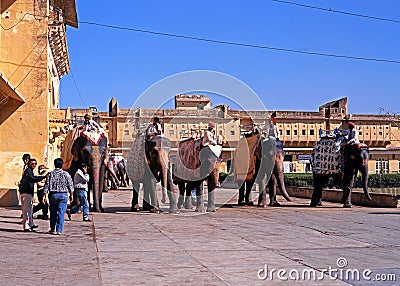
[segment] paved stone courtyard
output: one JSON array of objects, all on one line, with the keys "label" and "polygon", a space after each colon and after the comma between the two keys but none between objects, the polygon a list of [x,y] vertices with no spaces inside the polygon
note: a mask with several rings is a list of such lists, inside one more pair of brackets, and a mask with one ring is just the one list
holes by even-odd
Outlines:
[{"label": "paved stone courtyard", "polygon": [[[49,222],[36,219],[39,228],[37,233],[23,233],[19,208],[0,208],[0,285],[211,285],[400,285],[400,210],[394,209],[355,207],[345,210],[339,204],[327,203],[321,208],[308,208],[309,200],[295,199],[291,202],[280,201],[283,206],[275,208],[237,207],[220,207],[216,213],[199,214],[191,210],[184,210],[179,214],[130,213],[131,192],[127,190],[106,192],[103,199],[106,212],[91,214],[92,223],[82,222],[81,214],[73,215],[72,221],[66,221],[64,233],[60,236],[46,234]],[[217,196],[220,204],[235,195],[231,190],[219,188]],[[379,282],[379,278],[392,281]],[[332,278],[327,274],[330,268]]]}]

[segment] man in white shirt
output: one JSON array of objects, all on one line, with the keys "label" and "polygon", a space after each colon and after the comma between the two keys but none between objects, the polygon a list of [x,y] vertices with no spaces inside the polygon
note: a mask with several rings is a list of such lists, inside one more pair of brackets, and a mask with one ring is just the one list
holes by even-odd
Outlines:
[{"label": "man in white shirt", "polygon": [[153,123],[149,124],[146,130],[146,141],[154,141],[155,138],[164,136],[163,135],[162,127],[160,121],[161,120],[157,117],[154,117],[153,119]]},{"label": "man in white shirt", "polygon": [[105,133],[103,128],[96,122],[93,120],[89,114],[85,114],[84,119],[84,124],[79,128],[84,130],[83,131],[89,132],[94,131],[100,134],[101,133]]},{"label": "man in white shirt", "polygon": [[202,143],[203,147],[210,146],[208,145],[212,145],[214,146],[218,144],[214,138],[214,136],[213,131],[215,127],[215,123],[214,122],[210,122],[208,125],[208,129],[206,130],[205,131],[204,135],[202,139]]},{"label": "man in white shirt", "polygon": [[348,122],[349,134],[345,136],[347,140],[347,144],[349,145],[359,143],[358,134],[357,130],[356,132],[355,124],[352,122]]}]

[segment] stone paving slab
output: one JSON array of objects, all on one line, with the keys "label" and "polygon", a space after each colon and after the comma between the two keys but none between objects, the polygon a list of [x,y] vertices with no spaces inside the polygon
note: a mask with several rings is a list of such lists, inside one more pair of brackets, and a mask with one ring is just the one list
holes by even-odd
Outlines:
[{"label": "stone paving slab", "polygon": [[[23,233],[19,208],[0,208],[0,285],[198,285],[399,285],[400,233],[399,221],[400,210],[394,209],[356,207],[344,210],[339,204],[327,203],[321,208],[308,208],[309,201],[295,198],[291,203],[278,198],[283,206],[274,208],[238,207],[229,204],[214,213],[198,214],[191,209],[175,215],[165,213],[153,214],[143,212],[135,213],[130,212],[131,192],[126,190],[106,192],[103,199],[106,212],[92,214],[93,223],[83,223],[81,215],[73,215],[73,221],[66,221],[64,232],[61,236],[47,235],[49,221],[35,220],[39,227],[38,233]],[[347,266],[341,269],[371,269],[372,275],[379,274],[395,275],[396,281],[379,282],[375,280],[361,281],[345,278],[333,280],[321,272],[325,268],[338,268],[338,259],[346,259]],[[322,279],[314,281],[307,279],[288,279],[288,273],[302,273],[302,271],[312,271]],[[231,190],[221,189],[216,201],[222,206],[227,197],[232,204],[237,199]],[[275,272],[263,281],[257,276],[266,266]],[[277,275],[278,270],[286,271],[281,280]],[[167,205],[161,204],[162,209],[167,210]]]}]

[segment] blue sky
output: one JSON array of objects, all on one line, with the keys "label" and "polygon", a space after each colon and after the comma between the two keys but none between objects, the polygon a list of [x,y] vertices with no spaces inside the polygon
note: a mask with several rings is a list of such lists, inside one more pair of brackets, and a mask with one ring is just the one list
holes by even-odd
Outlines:
[{"label": "blue sky", "polygon": [[[159,80],[177,73],[194,70],[209,70],[225,73],[244,82],[258,95],[268,110],[292,110],[317,111],[319,105],[332,100],[348,96],[350,113],[375,114],[382,108],[392,113],[400,111],[400,64],[333,58],[188,40],[106,28],[81,23],[78,29],[67,27],[67,37],[72,73],[61,79],[61,108],[97,106],[99,110],[106,111],[111,97],[116,97],[120,107],[129,108],[144,91]],[[306,51],[400,61],[400,23],[380,21],[284,4],[269,0],[229,1],[222,0],[184,1],[129,0],[115,2],[102,0],[94,1],[76,0],[79,20],[109,25],[203,38]],[[292,0],[298,3],[384,18],[400,20],[400,0],[363,1],[355,0],[330,1]],[[213,105],[221,103],[221,98],[215,98]]]}]

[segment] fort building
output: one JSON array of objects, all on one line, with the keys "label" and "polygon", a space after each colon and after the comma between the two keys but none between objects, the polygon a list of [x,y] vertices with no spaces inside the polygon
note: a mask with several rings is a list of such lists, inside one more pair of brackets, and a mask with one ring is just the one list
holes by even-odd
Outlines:
[{"label": "fort building", "polygon": [[[0,2],[0,167],[0,188],[15,188],[20,179],[23,163],[21,158],[24,153],[30,153],[32,157],[37,159],[39,164],[52,162],[61,146],[61,142],[56,140],[57,136],[66,132],[69,114],[70,110],[60,110],[60,79],[70,71],[70,64],[66,36],[66,25],[77,28],[78,24],[75,0],[42,0],[38,1],[4,0]],[[54,128],[53,122],[62,120],[58,123],[60,128]]]},{"label": "fort building", "polygon": [[[175,100],[176,108],[166,109],[146,109],[138,108],[131,110],[118,107],[118,102],[113,98],[109,101],[109,112],[101,112],[91,109],[75,109],[62,113],[75,115],[70,123],[82,121],[85,113],[93,114],[102,125],[108,134],[109,144],[111,152],[121,153],[126,156],[129,151],[130,145],[138,134],[145,131],[154,116],[159,117],[162,121],[165,136],[172,140],[172,157],[173,157],[182,138],[193,137],[200,137],[210,121],[214,121],[216,125],[216,135],[221,135],[223,139],[222,171],[227,171],[230,165],[237,142],[245,131],[251,130],[256,126],[263,132],[267,132],[270,124],[271,111],[247,111],[230,109],[226,104],[211,107],[211,100],[203,95],[176,95]],[[342,98],[321,105],[317,111],[275,111],[276,117],[276,123],[280,132],[280,140],[284,143],[285,157],[285,172],[307,172],[311,170],[310,158],[313,147],[320,137],[320,130],[347,129],[347,124],[350,120],[356,124],[359,140],[369,146],[370,156],[369,173],[398,173],[400,169],[400,117],[383,114],[349,114],[347,98]],[[198,102],[202,102],[200,108],[194,108]]]}]

